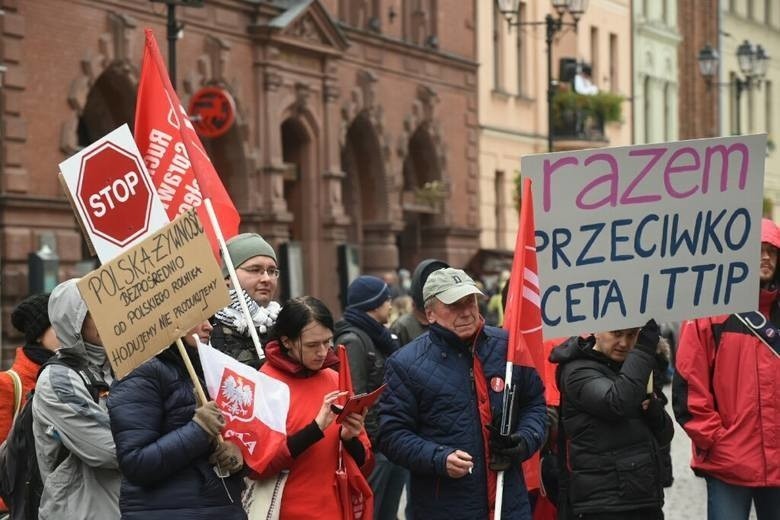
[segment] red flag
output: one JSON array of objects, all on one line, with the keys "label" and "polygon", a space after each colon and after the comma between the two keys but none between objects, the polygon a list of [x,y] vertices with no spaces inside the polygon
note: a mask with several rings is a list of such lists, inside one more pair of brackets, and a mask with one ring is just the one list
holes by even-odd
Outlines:
[{"label": "red flag", "polygon": [[[350,520],[373,520],[373,492],[361,470],[352,457],[343,453],[343,449],[340,443],[339,467],[336,472],[336,482],[341,499],[343,511],[345,512],[344,518]],[[338,345],[339,371],[339,390],[349,392],[345,397],[339,399],[340,404],[344,404],[348,398],[354,394],[348,357],[344,345]],[[373,467],[373,461],[368,459],[370,453],[366,453],[368,465]]]},{"label": "red flag", "polygon": [[195,131],[172,85],[152,31],[145,29],[145,47],[137,100],[134,136],[161,199],[171,220],[194,206],[209,237],[216,259],[220,259],[219,246],[203,202],[205,198],[210,199],[223,235],[226,240],[238,233],[240,217]]},{"label": "red flag", "polygon": [[198,348],[206,384],[209,393],[225,416],[226,423],[223,433],[224,437],[237,445],[241,450],[246,464],[257,473],[262,473],[276,454],[286,442],[286,424],[290,401],[289,388],[286,384],[256,370],[209,346],[199,342]]},{"label": "red flag", "polygon": [[[521,202],[520,218],[505,313],[504,328],[508,331],[509,339],[507,361],[513,364],[535,368],[544,383],[547,372],[543,342],[541,312],[541,299],[535,243],[535,229],[530,178],[524,178]],[[529,490],[538,488],[540,480],[539,455],[535,455],[523,463],[523,471],[526,483]]]},{"label": "red flag", "polygon": [[504,327],[509,333],[509,346],[506,359],[513,364],[534,367],[542,376],[544,364],[541,311],[541,302],[535,242],[535,228],[533,212],[533,204],[530,179],[526,178],[523,181],[519,228],[517,236],[505,313]]},{"label": "red flag", "polygon": [[339,390],[349,392],[346,396],[338,399],[339,404],[343,404],[354,394],[348,357],[345,346],[343,345],[338,345],[337,350],[339,361],[339,368],[338,372],[339,382]]}]

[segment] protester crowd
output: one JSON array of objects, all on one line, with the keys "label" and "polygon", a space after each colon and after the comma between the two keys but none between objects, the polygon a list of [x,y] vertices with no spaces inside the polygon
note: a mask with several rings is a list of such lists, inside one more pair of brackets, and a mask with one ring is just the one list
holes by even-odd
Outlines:
[{"label": "protester crowd", "polygon": [[[669,349],[653,319],[640,328],[595,332],[549,342],[545,366],[513,365],[511,387],[504,384],[509,336],[501,327],[509,281],[508,272],[493,280],[490,293],[468,273],[435,259],[426,259],[412,270],[379,277],[363,275],[350,282],[341,320],[314,295],[275,302],[279,272],[275,250],[260,235],[245,232],[227,242],[240,287],[230,287],[231,304],[184,336],[184,352],[173,345],[120,380],[114,379],[99,333],[74,280],[63,282],[49,295],[33,295],[16,305],[11,322],[24,337],[11,370],[0,374],[0,488],[11,518],[71,519],[334,518],[487,519],[498,511],[503,519],[663,519],[664,488],[673,485],[669,447],[675,428],[665,407]],[[707,482],[709,520],[746,520],[753,503],[760,520],[780,519],[780,363],[778,356],[780,313],[776,275],[780,232],[771,221],[763,220],[758,312],[697,319],[684,324],[677,339],[672,400],[675,417],[692,441],[692,469]],[[268,453],[262,468],[244,459],[233,439],[223,438],[225,418],[211,396],[197,396],[184,357],[190,358],[197,378],[204,380],[194,336],[291,389],[285,441]],[[345,373],[355,393],[382,391],[378,404],[338,420]],[[351,483],[364,491],[359,503],[338,484],[345,466]],[[240,312],[239,299],[249,304],[251,322]],[[398,511],[402,490],[407,489],[407,511]],[[249,328],[256,330],[263,350],[256,349]],[[347,361],[337,355],[334,345],[344,345]],[[551,387],[561,397],[551,401]]]}]

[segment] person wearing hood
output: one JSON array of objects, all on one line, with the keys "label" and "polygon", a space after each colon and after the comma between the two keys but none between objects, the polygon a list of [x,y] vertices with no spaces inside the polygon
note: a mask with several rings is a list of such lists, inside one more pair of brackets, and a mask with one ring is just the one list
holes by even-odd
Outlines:
[{"label": "person wearing hood", "polygon": [[498,471],[504,471],[502,519],[531,520],[531,511],[520,463],[539,449],[544,433],[546,414],[543,385],[535,368],[516,365],[513,372],[514,414],[506,419],[510,434],[501,434],[502,412],[508,344],[507,331],[486,325],[478,310],[477,296],[482,294],[472,279],[461,269],[443,268],[431,272],[422,288],[429,331],[391,355],[385,366],[386,388],[379,400],[379,421],[378,448],[393,462],[409,469],[411,476],[409,510],[413,519],[462,519],[493,518]]},{"label": "person wearing hood", "polygon": [[558,519],[586,519],[613,520],[629,518],[639,520],[663,520],[663,482],[659,446],[670,443],[674,432],[673,422],[664,409],[663,401],[653,395],[647,396],[647,385],[655,363],[654,358],[660,334],[657,324],[652,319],[643,327],[595,333],[587,337],[574,336],[553,350],[549,361],[558,364],[556,376],[561,396],[559,431],[560,488],[558,494]]},{"label": "person wearing hood", "polygon": [[757,267],[760,283],[757,311],[696,319],[683,323],[675,357],[676,370],[673,379],[672,399],[675,416],[692,441],[691,467],[697,475],[706,478],[709,520],[742,520],[748,518],[753,503],[759,520],[780,519],[780,344],[780,302],[778,291],[778,251],[780,247],[780,232],[774,222],[763,218],[761,225],[761,247]]},{"label": "person wearing hood", "polygon": [[[273,300],[277,292],[278,279],[280,275],[275,250],[263,237],[256,233],[242,233],[228,240],[226,244],[240,287],[230,289],[231,304],[217,312],[212,320],[213,330],[211,336],[211,343],[213,347],[256,369],[260,367],[261,361],[251,337],[249,327],[255,327],[262,346],[279,313],[280,304]],[[249,323],[241,309],[239,298],[244,298],[253,321]],[[229,281],[228,270],[223,261],[222,275]]]},{"label": "person wearing hood", "polygon": [[340,445],[343,445],[343,457],[351,457],[365,474],[369,472],[373,464],[373,457],[364,426],[365,414],[352,413],[339,425],[335,423],[336,415],[332,408],[337,399],[346,394],[339,391],[338,357],[333,350],[334,319],[323,302],[309,295],[289,300],[283,305],[266,347],[266,361],[261,368],[261,372],[288,385],[289,389],[289,409],[286,422],[287,440],[265,468],[249,467],[260,479],[270,478],[285,470],[289,472],[282,494],[280,518],[287,520],[301,520],[315,518],[322,520],[340,520],[346,517],[336,483],[336,473],[339,463]]},{"label": "person wearing hood", "polygon": [[94,320],[90,314],[77,286],[78,279],[72,279],[58,285],[51,294],[48,304],[48,312],[52,327],[62,347],[56,352],[59,358],[68,358],[67,364],[49,364],[40,372],[32,405],[33,429],[40,473],[43,486],[39,514],[41,520],[77,519],[84,520],[105,520],[118,519],[120,515],[118,504],[120,483],[120,474],[106,406],[108,385],[113,381],[113,375]]},{"label": "person wearing hood", "polygon": [[[11,324],[24,336],[25,344],[17,349],[11,370],[0,372],[0,396],[4,396],[0,403],[0,444],[7,438],[16,416],[25,404],[29,392],[33,390],[41,366],[53,355],[59,344],[48,317],[48,306],[49,294],[36,294],[26,298],[16,306],[11,315]],[[6,511],[6,506],[0,498],[0,512]]]},{"label": "person wearing hood", "polygon": [[[336,323],[335,343],[344,345],[347,350],[354,393],[365,393],[374,391],[383,384],[385,361],[399,347],[397,339],[386,327],[390,315],[391,307],[390,288],[381,278],[363,275],[352,281],[347,290],[347,305],[343,319]],[[376,463],[368,480],[374,493],[374,520],[395,520],[407,473],[405,469],[392,463],[379,450],[373,449]],[[378,426],[378,418],[375,406],[368,411],[365,422],[366,430],[373,446],[375,442]]]},{"label": "person wearing hood", "polygon": [[[243,458],[240,449],[232,442],[216,440],[225,425],[225,419],[213,400],[197,406],[194,389],[184,361],[176,345],[172,346],[138,367],[112,386],[108,407],[122,478],[121,492],[119,504],[123,520],[165,520],[177,518],[195,519],[216,518],[223,520],[246,520],[246,515],[241,504]],[[204,389],[203,375],[194,335],[207,344],[212,326],[206,319],[181,339]],[[220,481],[217,472],[225,476]]]},{"label": "person wearing hood", "polygon": [[442,268],[451,267],[446,262],[435,259],[425,259],[418,264],[413,273],[411,283],[411,294],[413,302],[413,309],[411,313],[405,314],[399,317],[390,327],[391,332],[397,336],[399,344],[403,346],[427,331],[429,324],[425,314],[423,294],[423,288],[428,277],[432,272]]}]

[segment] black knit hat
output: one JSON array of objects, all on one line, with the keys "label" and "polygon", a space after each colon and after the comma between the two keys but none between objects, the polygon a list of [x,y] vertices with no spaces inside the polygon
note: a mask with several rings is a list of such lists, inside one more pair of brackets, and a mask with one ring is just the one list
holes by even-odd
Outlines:
[{"label": "black knit hat", "polygon": [[420,262],[416,267],[412,277],[411,289],[411,293],[415,306],[418,310],[422,311],[424,307],[423,288],[428,277],[432,272],[442,268],[449,268],[449,264],[441,260],[428,258]]},{"label": "black knit hat", "polygon": [[13,326],[20,332],[24,334],[26,343],[31,344],[36,343],[38,339],[42,336],[51,325],[48,314],[48,306],[49,294],[37,294],[28,297],[17,305],[11,315],[11,321]]}]

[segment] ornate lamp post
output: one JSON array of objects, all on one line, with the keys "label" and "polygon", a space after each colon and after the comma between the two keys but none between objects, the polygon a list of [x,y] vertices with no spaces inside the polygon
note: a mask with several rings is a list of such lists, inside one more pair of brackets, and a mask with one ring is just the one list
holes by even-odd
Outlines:
[{"label": "ornate lamp post", "polygon": [[[578,22],[587,9],[589,0],[549,0],[557,15],[547,14],[544,21],[533,21],[527,22],[519,20],[519,6],[520,0],[496,0],[499,10],[507,20],[508,26],[544,25],[546,30],[545,35],[547,54],[547,101],[548,139],[548,151],[553,152],[553,120],[552,111],[554,92],[554,85],[552,75],[552,47],[554,35],[566,26],[571,26],[576,30]],[[568,12],[574,22],[567,22],[563,19]]]},{"label": "ornate lamp post", "polygon": [[761,45],[753,46],[747,39],[737,49],[736,54],[740,71],[744,77],[735,76],[732,81],[723,83],[712,82],[717,72],[720,59],[717,50],[707,44],[700,51],[698,57],[700,72],[709,85],[734,87],[735,97],[736,134],[741,135],[741,96],[743,92],[754,87],[759,88],[767,72],[769,57]]}]

